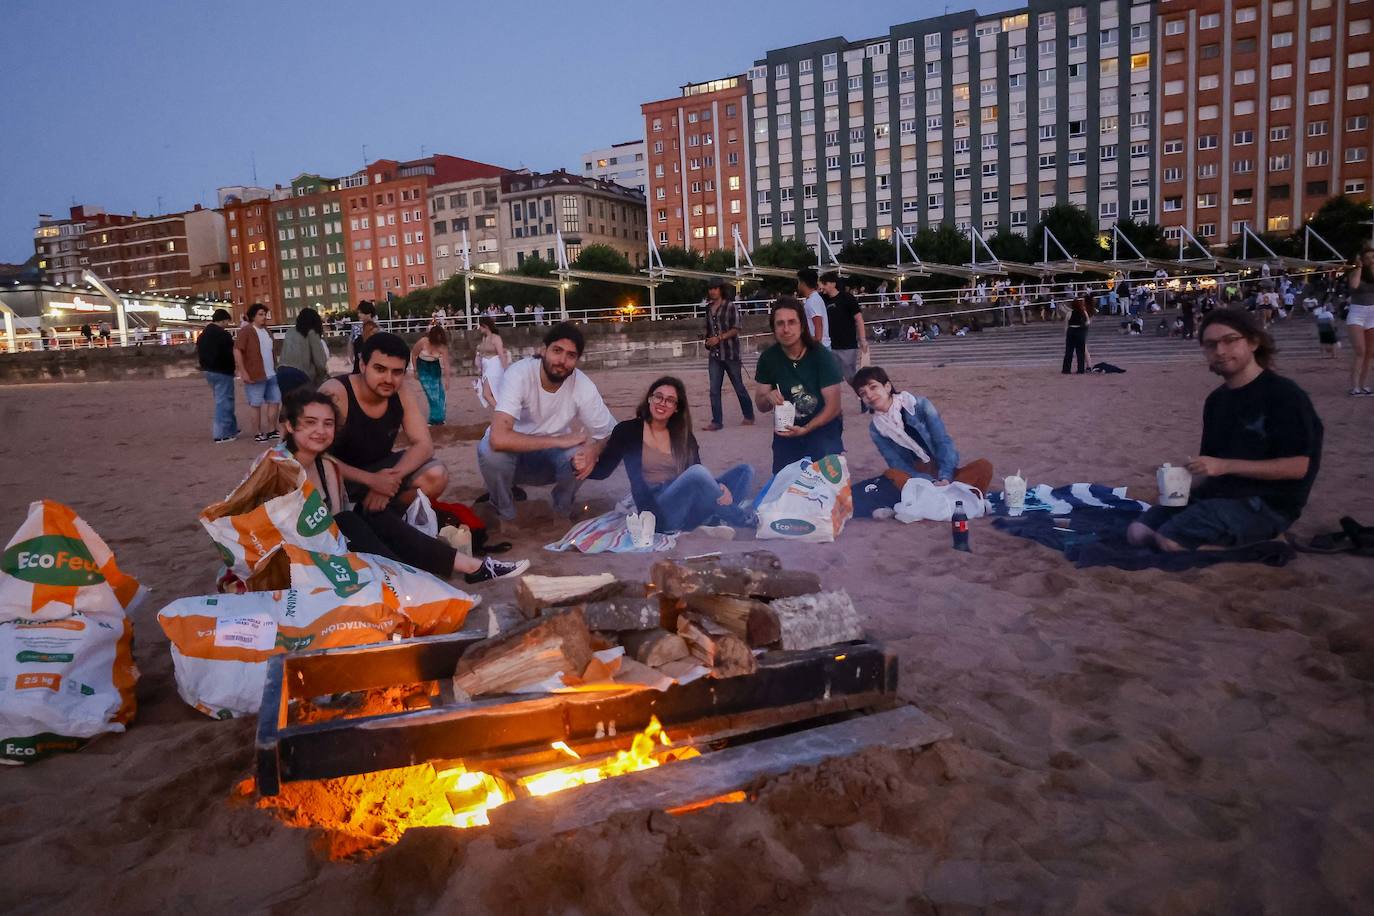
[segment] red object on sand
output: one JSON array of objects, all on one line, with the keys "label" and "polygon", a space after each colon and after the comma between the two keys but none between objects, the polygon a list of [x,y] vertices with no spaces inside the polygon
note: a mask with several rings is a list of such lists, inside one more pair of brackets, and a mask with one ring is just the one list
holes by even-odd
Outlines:
[{"label": "red object on sand", "polygon": [[464,504],[436,501],[431,503],[432,507],[438,512],[446,512],[458,518],[460,522],[472,530],[485,530],[485,524],[473,510]]}]

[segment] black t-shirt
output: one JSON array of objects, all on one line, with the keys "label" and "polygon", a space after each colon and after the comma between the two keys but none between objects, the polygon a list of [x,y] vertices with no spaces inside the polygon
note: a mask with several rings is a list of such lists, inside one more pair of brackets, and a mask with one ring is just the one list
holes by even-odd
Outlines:
[{"label": "black t-shirt", "polygon": [[1207,456],[1244,460],[1265,460],[1306,455],[1311,461],[1306,475],[1300,480],[1267,481],[1233,475],[1206,478],[1193,492],[1196,498],[1247,498],[1257,496],[1290,520],[1295,520],[1302,511],[1319,468],[1324,428],[1308,396],[1295,382],[1267,370],[1250,383],[1238,389],[1219,387],[1205,401],[1200,453]]},{"label": "black t-shirt", "polygon": [[849,350],[858,348],[857,329],[854,318],[862,313],[861,307],[854,296],[845,291],[839,291],[836,296],[825,300],[826,304],[831,342],[831,350]]},{"label": "black t-shirt", "polygon": [[233,375],[237,372],[233,354],[233,337],[227,330],[213,322],[209,322],[198,338],[197,345],[199,364],[202,370],[223,374]]}]

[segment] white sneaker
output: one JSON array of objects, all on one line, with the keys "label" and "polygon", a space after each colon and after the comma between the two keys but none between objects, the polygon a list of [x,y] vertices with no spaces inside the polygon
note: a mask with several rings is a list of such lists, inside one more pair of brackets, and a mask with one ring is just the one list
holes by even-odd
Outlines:
[{"label": "white sneaker", "polygon": [[728,525],[701,525],[696,530],[713,539],[726,540],[733,540],[735,537],[735,529]]}]

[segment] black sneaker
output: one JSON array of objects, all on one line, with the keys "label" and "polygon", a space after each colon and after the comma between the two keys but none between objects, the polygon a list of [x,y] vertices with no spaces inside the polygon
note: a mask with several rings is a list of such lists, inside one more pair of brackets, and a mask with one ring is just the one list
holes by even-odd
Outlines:
[{"label": "black sneaker", "polygon": [[280,438],[280,434],[277,430],[273,430],[267,433],[266,433],[264,438],[268,440]]},{"label": "black sneaker", "polygon": [[238,434],[229,436],[216,438],[212,441],[217,444],[236,441],[238,438]]},{"label": "black sneaker", "polygon": [[270,435],[263,433],[259,433],[254,436],[254,441],[259,442],[265,442],[270,441]]},{"label": "black sneaker", "polygon": [[507,562],[496,560],[489,556],[484,559],[483,564],[479,570],[465,575],[464,579],[467,584],[478,584],[482,582],[521,575],[528,570],[530,564],[528,560],[520,560],[512,562]]}]

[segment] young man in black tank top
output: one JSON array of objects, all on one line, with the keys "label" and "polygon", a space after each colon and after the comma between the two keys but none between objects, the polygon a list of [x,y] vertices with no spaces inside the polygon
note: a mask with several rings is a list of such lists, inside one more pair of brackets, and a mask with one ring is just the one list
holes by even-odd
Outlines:
[{"label": "young man in black tank top", "polygon": [[[449,483],[445,465],[433,457],[434,451],[428,428],[426,411],[403,385],[410,353],[402,338],[387,332],[376,332],[360,345],[361,373],[330,378],[318,390],[332,399],[340,414],[340,428],[331,452],[339,462],[350,497],[368,512],[379,512],[391,507],[404,509],[421,489],[431,501],[439,499]],[[396,436],[403,429],[412,445],[403,451],[394,451]]]}]

